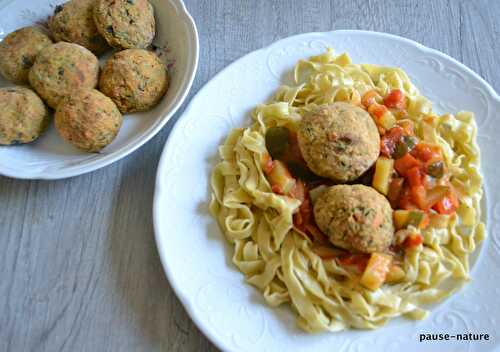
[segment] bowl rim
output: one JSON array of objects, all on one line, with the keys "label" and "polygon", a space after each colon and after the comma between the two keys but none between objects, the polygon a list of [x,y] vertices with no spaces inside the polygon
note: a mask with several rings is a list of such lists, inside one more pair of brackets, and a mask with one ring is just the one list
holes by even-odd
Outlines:
[{"label": "bowl rim", "polygon": [[[188,315],[202,333],[218,348],[224,351],[232,351],[228,343],[213,333],[198,316],[188,297],[184,294],[179,286],[174,274],[168,264],[167,256],[163,248],[168,247],[167,237],[160,225],[161,212],[160,214],[161,202],[163,199],[163,181],[162,177],[167,171],[169,166],[166,162],[167,156],[170,152],[173,146],[173,138],[170,137],[175,134],[180,125],[176,124],[172,130],[161,154],[157,170],[154,197],[152,210],[153,214],[153,224],[156,244],[164,272],[171,287],[186,311]],[[198,97],[203,95],[204,93],[219,76],[221,76],[238,62],[257,52],[263,52],[268,50],[273,46],[292,40],[298,40],[303,37],[308,38],[312,36],[325,36],[337,34],[352,35],[364,35],[373,36],[374,39],[381,38],[385,38],[402,42],[416,47],[420,50],[436,55],[457,65],[463,70],[475,78],[490,95],[490,97],[500,103],[500,95],[478,74],[464,64],[450,56],[436,49],[431,48],[410,39],[396,35],[384,32],[366,30],[345,29],[323,32],[310,32],[289,36],[276,41],[266,46],[248,53],[237,59],[216,74],[197,92],[179,118],[178,121],[188,114],[193,107]],[[480,253],[477,264],[484,256],[484,247]],[[486,181],[483,186],[485,190],[485,198],[488,192]],[[489,213],[489,208],[486,204],[486,213]],[[489,231],[489,224],[487,223],[487,231]]]},{"label": "bowl rim", "polygon": [[[73,177],[92,172],[109,165],[131,154],[153,138],[167,123],[178,110],[184,102],[190,91],[197,72],[199,60],[199,37],[196,25],[183,0],[170,0],[179,10],[178,15],[181,19],[188,27],[187,34],[190,38],[186,43],[191,49],[192,55],[188,56],[186,73],[184,75],[181,87],[175,94],[172,100],[173,104],[168,108],[161,111],[153,124],[141,134],[128,142],[128,143],[110,154],[100,157],[95,160],[82,164],[73,165],[52,171],[32,172],[25,170],[21,171],[4,165],[0,166],[0,175],[12,178],[31,180],[55,180]],[[9,0],[0,7],[1,10],[16,0]]]}]

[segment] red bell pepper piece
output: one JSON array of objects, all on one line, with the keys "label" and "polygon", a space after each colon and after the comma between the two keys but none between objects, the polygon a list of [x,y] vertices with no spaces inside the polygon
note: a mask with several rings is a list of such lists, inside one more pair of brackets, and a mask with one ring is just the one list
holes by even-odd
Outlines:
[{"label": "red bell pepper piece", "polygon": [[411,196],[410,189],[408,186],[404,186],[399,201],[399,208],[407,210],[411,210],[418,209],[418,208],[413,201]]},{"label": "red bell pepper piece", "polygon": [[345,265],[351,265],[356,267],[359,272],[364,272],[365,269],[367,265],[370,255],[366,254],[349,254],[347,255],[341,256],[338,260],[340,264]]},{"label": "red bell pepper piece", "polygon": [[423,237],[422,235],[417,233],[412,233],[414,234],[411,234],[406,238],[404,242],[404,246],[407,248],[413,248],[423,243]]},{"label": "red bell pepper piece", "polygon": [[404,94],[401,90],[397,89],[392,89],[386,97],[384,97],[384,105],[390,108],[403,109],[406,107],[406,103]]},{"label": "red bell pepper piece", "polygon": [[394,167],[399,174],[403,176],[406,176],[407,171],[415,167],[419,167],[421,164],[419,160],[418,160],[410,154],[406,153],[403,157],[396,160],[395,159]]},{"label": "red bell pepper piece", "polygon": [[412,153],[416,158],[424,162],[426,162],[432,159],[436,159],[437,160],[442,159],[441,150],[441,148],[437,145],[430,144],[421,142],[417,144]]}]

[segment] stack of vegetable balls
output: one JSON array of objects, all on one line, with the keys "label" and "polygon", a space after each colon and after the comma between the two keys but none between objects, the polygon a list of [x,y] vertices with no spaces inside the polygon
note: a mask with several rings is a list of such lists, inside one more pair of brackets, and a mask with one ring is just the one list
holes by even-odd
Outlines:
[{"label": "stack of vegetable balls", "polygon": [[[78,148],[88,152],[99,152],[114,140],[122,124],[122,113],[146,111],[157,105],[166,92],[168,85],[167,69],[154,52],[145,49],[150,46],[155,36],[154,10],[148,0],[72,0],[57,7],[49,22],[50,36],[37,27],[25,27],[8,34],[0,44],[0,75],[17,84],[30,84],[32,89],[21,86],[0,89],[0,145],[8,145],[28,143],[36,140],[49,124],[49,111],[44,102],[55,111],[55,126],[61,137]],[[118,49],[106,62],[101,72],[97,56],[104,53],[111,47]]]}]

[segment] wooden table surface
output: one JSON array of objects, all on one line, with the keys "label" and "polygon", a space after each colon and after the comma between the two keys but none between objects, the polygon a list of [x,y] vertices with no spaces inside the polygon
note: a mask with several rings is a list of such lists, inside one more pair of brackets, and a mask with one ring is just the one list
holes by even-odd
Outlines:
[{"label": "wooden table surface", "polygon": [[[185,105],[154,139],[127,158],[93,173],[61,181],[23,181],[0,177],[0,351],[211,351],[217,349],[195,328],[164,277],[155,245],[152,221],[152,205],[156,169],[160,154],[172,128],[184,109]],[[247,53],[293,34],[338,29],[361,29],[387,32],[410,38],[448,54],[472,68],[500,91],[500,0],[453,1],[418,0],[408,1],[323,0],[318,1],[280,0],[185,0],[198,26],[201,47],[198,73],[191,92],[190,98],[215,74],[230,63]]]}]

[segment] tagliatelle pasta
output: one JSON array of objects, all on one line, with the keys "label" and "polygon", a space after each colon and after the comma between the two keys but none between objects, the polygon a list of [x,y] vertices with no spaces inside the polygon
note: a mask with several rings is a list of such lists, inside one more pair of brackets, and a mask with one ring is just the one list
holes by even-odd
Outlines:
[{"label": "tagliatelle pasta", "polygon": [[[476,139],[476,126],[472,112],[464,112],[438,116],[432,110],[432,105],[411,82],[402,69],[353,63],[347,54],[335,55],[331,49],[323,54],[299,62],[295,68],[295,86],[281,86],[270,103],[257,106],[252,115],[253,122],[249,127],[234,129],[219,150],[221,160],[213,171],[211,182],[213,192],[210,207],[226,238],[234,247],[233,262],[245,276],[247,281],[261,291],[269,305],[274,307],[288,302],[298,316],[298,326],[309,332],[342,330],[350,327],[371,329],[379,327],[395,316],[404,316],[413,319],[424,319],[428,313],[424,305],[442,300],[469,279],[469,256],[485,236],[485,227],[481,220],[482,179],[479,171],[480,157]],[[317,105],[339,101],[347,101],[357,105],[366,91],[375,90],[383,97],[393,89],[400,89],[408,99],[406,119],[412,120],[415,125],[415,133],[422,141],[437,144],[441,147],[451,183],[460,196],[460,204],[444,228],[429,226],[424,229],[411,228],[423,236],[423,244],[405,251],[402,267],[405,277],[399,282],[385,284],[373,291],[359,284],[359,277],[347,270],[334,259],[323,259],[313,251],[313,242],[294,226],[293,217],[300,205],[299,200],[273,192],[262,168],[263,157],[267,154],[265,134],[270,127],[283,126],[295,129],[303,113]]]}]

